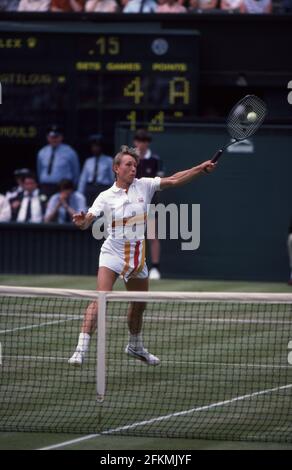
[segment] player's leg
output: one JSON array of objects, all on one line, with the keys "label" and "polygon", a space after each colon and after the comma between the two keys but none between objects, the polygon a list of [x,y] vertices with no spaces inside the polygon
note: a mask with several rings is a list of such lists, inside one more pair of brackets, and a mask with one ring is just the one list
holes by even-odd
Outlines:
[{"label": "player's leg", "polygon": [[[75,351],[71,358],[68,361],[69,364],[77,365],[81,365],[84,359],[86,353],[89,347],[91,336],[94,332],[96,328],[97,322],[97,317],[98,309],[97,302],[95,301],[90,303],[86,309],[83,320],[80,334],[79,335],[78,343]],[[117,278],[117,274],[113,271],[106,267],[100,267],[98,272],[97,281],[97,291],[111,291],[115,282]]]},{"label": "player's leg", "polygon": [[[105,267],[100,267],[98,272],[97,281],[97,291],[112,291],[115,282],[117,278],[117,274],[109,268]],[[83,321],[81,331],[82,332],[90,335],[95,332],[97,321],[97,302],[95,301],[90,303],[86,310]]]},{"label": "player's leg", "polygon": [[[149,352],[144,347],[142,333],[143,317],[143,313],[146,307],[146,302],[131,302],[129,306],[128,315],[129,343],[126,348],[125,352],[131,356],[143,361],[150,365],[158,365],[160,362],[159,358],[155,356]],[[148,291],[148,278],[140,279],[132,278],[125,284],[128,291]]]}]

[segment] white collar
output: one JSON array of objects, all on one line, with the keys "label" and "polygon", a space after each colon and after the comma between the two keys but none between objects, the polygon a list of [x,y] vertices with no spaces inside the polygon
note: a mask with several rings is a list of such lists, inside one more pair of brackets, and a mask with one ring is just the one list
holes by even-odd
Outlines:
[{"label": "white collar", "polygon": [[150,149],[148,149],[145,154],[144,159],[147,160],[151,158],[151,155],[152,153]]},{"label": "white collar", "polygon": [[[121,191],[125,192],[126,191],[122,188],[118,187],[117,186],[115,181],[113,185],[111,188],[114,192],[118,192]],[[136,177],[133,182],[129,187],[128,192],[130,188],[134,186],[135,186]]]},{"label": "white collar", "polygon": [[[33,197],[37,196],[39,192],[37,187],[31,194],[31,197]],[[29,197],[29,195],[28,191],[24,191],[23,196],[25,197]]]}]

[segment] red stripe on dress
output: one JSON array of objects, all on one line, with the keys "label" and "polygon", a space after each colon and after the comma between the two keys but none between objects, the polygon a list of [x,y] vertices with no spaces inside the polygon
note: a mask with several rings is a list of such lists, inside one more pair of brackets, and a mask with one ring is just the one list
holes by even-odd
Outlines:
[{"label": "red stripe on dress", "polygon": [[134,259],[134,270],[135,272],[138,267],[139,263],[139,251],[140,243],[142,242],[138,241],[136,244],[135,248]]},{"label": "red stripe on dress", "polygon": [[135,246],[134,255],[134,269],[130,272],[129,277],[133,275],[136,271],[139,265],[139,255],[140,249],[139,251],[141,241],[137,241]]}]

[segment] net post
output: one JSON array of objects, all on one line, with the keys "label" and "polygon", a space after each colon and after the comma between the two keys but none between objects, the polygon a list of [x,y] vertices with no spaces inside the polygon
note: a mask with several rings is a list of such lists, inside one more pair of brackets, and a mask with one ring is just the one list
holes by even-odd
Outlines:
[{"label": "net post", "polygon": [[97,351],[96,388],[96,398],[97,402],[103,402],[105,394],[106,382],[106,367],[105,363],[106,347],[106,292],[98,292],[98,312],[97,335]]}]

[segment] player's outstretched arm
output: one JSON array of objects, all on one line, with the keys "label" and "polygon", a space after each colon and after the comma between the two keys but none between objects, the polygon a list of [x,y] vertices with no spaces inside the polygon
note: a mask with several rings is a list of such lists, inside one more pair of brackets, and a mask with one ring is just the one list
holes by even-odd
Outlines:
[{"label": "player's outstretched arm", "polygon": [[167,189],[167,188],[180,186],[188,183],[194,179],[194,178],[203,173],[210,173],[215,169],[216,165],[210,161],[212,160],[208,160],[195,167],[179,172],[169,177],[161,178],[161,182],[160,187],[162,189]]},{"label": "player's outstretched arm", "polygon": [[91,224],[95,218],[95,217],[93,214],[89,213],[85,214],[82,210],[80,213],[77,213],[73,215],[72,219],[75,225],[82,230],[86,230]]}]

